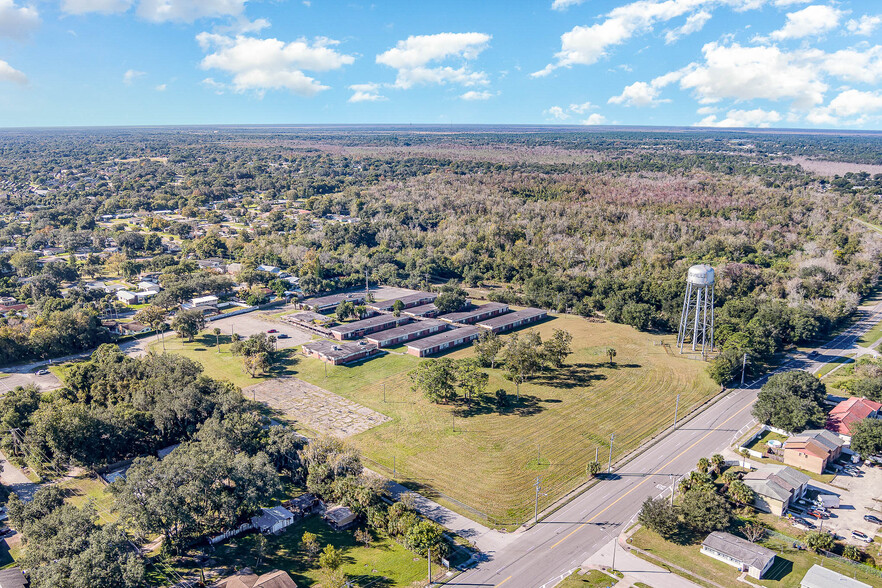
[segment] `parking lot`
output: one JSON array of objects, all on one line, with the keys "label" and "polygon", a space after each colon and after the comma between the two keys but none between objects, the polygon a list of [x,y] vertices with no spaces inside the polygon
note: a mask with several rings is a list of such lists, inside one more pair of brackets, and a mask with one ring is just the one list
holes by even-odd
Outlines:
[{"label": "parking lot", "polygon": [[813,481],[809,485],[810,489],[821,493],[838,495],[840,499],[840,506],[828,510],[830,518],[819,520],[806,514],[798,515],[814,524],[815,529],[823,528],[832,532],[842,538],[845,542],[867,549],[867,543],[852,537],[852,531],[861,531],[873,539],[879,532],[881,526],[865,521],[863,517],[868,514],[874,515],[882,519],[882,504],[879,500],[882,496],[882,467],[870,467],[863,466],[854,469],[855,474],[843,473],[836,476],[829,485]]},{"label": "parking lot", "polygon": [[832,528],[849,543],[866,546],[866,544],[851,537],[851,530],[858,530],[873,538],[879,533],[880,526],[863,520],[864,515],[871,514],[882,519],[882,505],[879,501],[882,497],[882,467],[871,467],[864,465],[854,469],[856,474],[842,473],[834,478],[831,484],[840,496],[841,506],[832,510],[833,516],[825,522],[825,529],[828,522]]},{"label": "parking lot", "polygon": [[[285,322],[270,317],[268,311],[258,311],[227,318],[223,318],[211,321],[205,326],[209,332],[215,328],[220,328],[223,335],[228,335],[232,332],[243,337],[247,337],[263,332],[276,331],[277,341],[277,348],[282,349],[293,347],[312,340],[312,335]],[[283,338],[278,338],[280,334],[288,336]],[[271,312],[278,313],[279,308]]]}]

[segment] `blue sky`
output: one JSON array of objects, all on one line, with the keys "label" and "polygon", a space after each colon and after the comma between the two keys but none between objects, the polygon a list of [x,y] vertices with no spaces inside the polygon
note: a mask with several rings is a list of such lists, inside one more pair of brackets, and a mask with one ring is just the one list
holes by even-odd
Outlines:
[{"label": "blue sky", "polygon": [[523,123],[734,126],[881,129],[882,121],[882,3],[877,0],[637,0],[632,2],[601,0],[485,0],[340,2],[319,0],[0,0],[0,126],[286,123]]}]

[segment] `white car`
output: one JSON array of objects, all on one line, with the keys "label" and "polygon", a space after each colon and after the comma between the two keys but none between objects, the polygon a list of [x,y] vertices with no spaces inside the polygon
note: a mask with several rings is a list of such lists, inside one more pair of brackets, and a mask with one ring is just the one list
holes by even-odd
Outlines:
[{"label": "white car", "polygon": [[872,543],[873,539],[864,533],[854,530],[851,534],[853,538],[860,540],[867,543]]}]

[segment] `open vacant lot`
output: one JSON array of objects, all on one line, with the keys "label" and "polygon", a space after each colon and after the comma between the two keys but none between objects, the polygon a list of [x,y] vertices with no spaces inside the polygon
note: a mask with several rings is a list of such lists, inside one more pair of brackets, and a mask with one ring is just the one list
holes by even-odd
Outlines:
[{"label": "open vacant lot", "polygon": [[[622,325],[591,323],[581,318],[567,315],[547,321],[536,328],[546,337],[557,327],[572,332],[574,352],[564,369],[548,372],[521,386],[521,400],[501,410],[489,402],[494,391],[502,387],[513,398],[516,386],[503,378],[500,369],[491,370],[487,401],[471,405],[435,405],[411,390],[407,374],[421,359],[392,353],[355,366],[329,368],[327,378],[321,361],[302,357],[291,371],[299,377],[393,418],[388,422],[349,439],[387,475],[395,468],[396,478],[419,489],[435,490],[486,513],[499,522],[520,523],[532,512],[535,478],[541,474],[545,505],[585,480],[585,466],[598,452],[603,463],[608,458],[610,434],[614,434],[613,459],[635,448],[642,440],[672,423],[676,395],[681,393],[681,416],[690,407],[712,395],[716,388],[704,372],[704,363],[671,356],[655,337]],[[603,349],[611,345],[617,350],[616,363],[610,366]],[[474,355],[471,347],[452,352],[451,357],[459,358]]]},{"label": "open vacant lot", "polygon": [[[339,395],[392,419],[348,439],[369,459],[368,465],[398,480],[462,511],[460,502],[481,512],[496,524],[517,525],[532,514],[535,478],[542,476],[541,505],[547,505],[586,480],[585,467],[597,454],[604,465],[609,457],[610,437],[614,434],[613,461],[672,423],[676,398],[680,394],[680,415],[712,395],[717,389],[705,372],[705,363],[676,356],[660,344],[663,339],[619,324],[589,322],[577,316],[562,315],[534,327],[546,338],[557,328],[572,332],[574,352],[563,369],[549,371],[521,386],[521,400],[515,401],[515,384],[505,379],[500,369],[491,369],[486,398],[469,406],[464,404],[434,405],[412,389],[407,374],[422,360],[393,349],[385,355],[351,366],[327,366],[318,360],[301,356],[294,348],[282,352],[272,375],[254,379],[243,372],[241,358],[230,356],[227,337],[221,336],[220,354],[214,346],[214,335],[204,334],[183,347],[183,354],[202,362],[211,376],[229,379],[244,388],[262,382],[260,389],[273,394],[272,376],[292,376]],[[512,402],[501,408],[492,403],[493,393],[500,388],[507,392]],[[453,358],[472,357],[473,351],[469,346],[450,353]],[[604,351],[608,345],[617,349],[616,361],[611,365]],[[168,345],[168,352],[182,352],[179,339]]]}]

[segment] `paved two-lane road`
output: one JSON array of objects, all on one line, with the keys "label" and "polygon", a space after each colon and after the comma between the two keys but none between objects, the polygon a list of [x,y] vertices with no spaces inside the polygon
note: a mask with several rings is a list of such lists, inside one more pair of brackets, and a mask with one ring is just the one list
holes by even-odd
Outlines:
[{"label": "paved two-lane road", "polygon": [[[554,585],[561,575],[577,567],[620,532],[635,516],[646,498],[669,493],[673,482],[693,469],[699,458],[720,452],[732,443],[735,437],[752,423],[751,408],[758,390],[771,373],[741,388],[735,389],[620,469],[615,471],[612,479],[604,480],[547,518],[496,553],[489,553],[487,560],[451,581],[448,585],[517,588],[537,588]],[[814,372],[831,359],[853,349],[857,339],[882,319],[882,303],[864,311],[855,324],[820,348],[818,353],[810,357],[800,354],[792,357],[775,371],[802,369]]]}]

